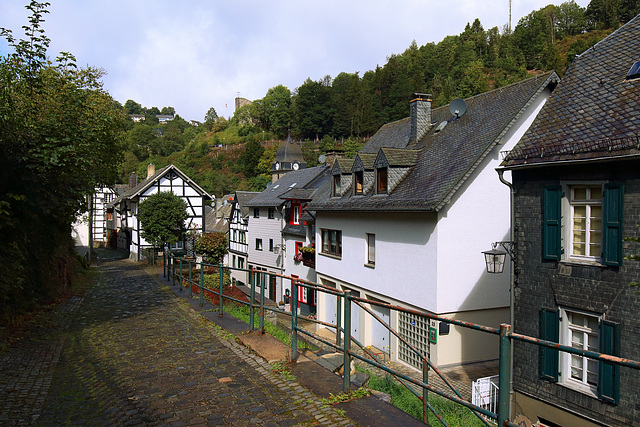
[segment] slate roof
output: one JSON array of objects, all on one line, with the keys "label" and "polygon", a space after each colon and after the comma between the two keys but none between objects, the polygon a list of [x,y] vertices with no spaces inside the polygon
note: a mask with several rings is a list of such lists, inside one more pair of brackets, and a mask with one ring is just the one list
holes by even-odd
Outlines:
[{"label": "slate roof", "polygon": [[551,162],[577,161],[595,159],[608,159],[623,156],[640,156],[640,79],[624,80],[632,65],[640,60],[640,14],[622,27],[576,58],[528,131],[505,159],[502,166],[517,167],[545,164]]},{"label": "slate roof", "polygon": [[115,205],[121,201],[126,199],[130,199],[138,196],[159,180],[166,172],[172,170],[182,177],[182,179],[190,184],[200,195],[205,196],[210,199],[214,198],[210,195],[190,178],[174,165],[171,164],[158,170],[152,175],[146,178],[135,186],[134,188],[128,190],[117,198],[112,201],[110,205]]},{"label": "slate roof", "polygon": [[[555,85],[559,78],[553,71],[507,86],[466,99],[467,109],[466,114],[459,118],[452,117],[447,105],[432,110],[432,126],[420,140],[410,144],[410,117],[384,125],[357,154],[361,158],[367,154],[375,156],[381,148],[393,158],[396,154],[404,159],[401,163],[413,163],[408,173],[390,193],[385,195],[375,194],[374,187],[367,194],[354,196],[350,191],[341,197],[331,197],[331,185],[325,186],[308,206],[309,210],[396,211],[436,211],[442,208],[495,145],[499,144],[516,121],[527,109],[536,97],[547,87]],[[445,121],[449,122],[441,131],[435,132],[437,125]]]},{"label": "slate roof", "polygon": [[286,201],[279,197],[294,188],[303,188],[314,181],[322,174],[328,175],[329,170],[329,166],[317,166],[315,167],[302,169],[285,173],[281,178],[257,195],[245,205],[249,207],[273,207],[282,205]]},{"label": "slate roof", "polygon": [[235,195],[235,199],[236,203],[240,206],[240,209],[242,217],[247,217],[250,213],[249,207],[247,205],[248,201],[249,202],[261,192],[236,191]]}]

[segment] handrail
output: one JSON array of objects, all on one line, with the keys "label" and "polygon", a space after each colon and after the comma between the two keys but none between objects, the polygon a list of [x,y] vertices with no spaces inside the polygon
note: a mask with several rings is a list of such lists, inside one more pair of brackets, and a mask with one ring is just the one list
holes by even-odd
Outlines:
[{"label": "handrail", "polygon": [[[291,315],[291,361],[296,361],[298,356],[297,343],[299,333],[316,340],[344,354],[344,367],[343,390],[348,391],[350,384],[350,359],[355,358],[394,376],[414,394],[423,401],[423,419],[426,423],[427,409],[433,412],[444,425],[448,425],[427,400],[427,392],[431,392],[468,408],[486,424],[490,425],[483,416],[497,420],[499,425],[516,426],[509,419],[511,400],[508,392],[511,376],[511,348],[514,340],[586,357],[638,370],[640,365],[638,361],[592,351],[579,349],[554,342],[511,332],[511,325],[503,324],[499,329],[381,302],[354,296],[350,293],[320,284],[282,274],[253,269],[244,269],[200,262],[200,276],[199,281],[193,280],[191,273],[191,260],[185,259],[189,268],[188,279],[184,278],[183,265],[183,258],[169,254],[166,267],[168,277],[175,284],[178,274],[181,290],[187,280],[191,292],[194,285],[198,288],[202,305],[204,291],[215,292],[204,286],[204,267],[210,266],[219,269],[218,310],[219,316],[223,316],[223,298],[250,306],[250,329],[254,329],[254,308],[259,307],[259,329],[264,334],[264,317],[266,311],[284,313],[281,309],[265,306],[266,275],[291,281],[291,296],[294,309],[286,315]],[[431,361],[371,309],[367,305],[376,306],[415,315],[498,336],[500,341],[498,406],[497,413],[466,401],[450,382]],[[423,361],[423,380],[418,380],[395,370],[382,363],[379,357],[370,351],[350,334],[350,321],[351,301],[383,326],[411,351],[418,355]],[[308,321],[336,330],[336,343],[331,342],[298,326],[298,285],[310,290],[338,296],[337,311],[344,316],[337,316],[335,324],[316,319],[308,319]],[[250,303],[223,294],[224,270],[230,271],[234,270],[247,272],[250,289]],[[428,369],[433,370],[444,383],[455,395],[448,393],[428,384]],[[352,342],[372,358],[366,358],[351,350],[350,346]],[[422,398],[412,387],[408,387],[408,382],[424,389]],[[256,301],[256,286],[260,291],[260,300]],[[179,266],[179,274],[175,271]]]}]

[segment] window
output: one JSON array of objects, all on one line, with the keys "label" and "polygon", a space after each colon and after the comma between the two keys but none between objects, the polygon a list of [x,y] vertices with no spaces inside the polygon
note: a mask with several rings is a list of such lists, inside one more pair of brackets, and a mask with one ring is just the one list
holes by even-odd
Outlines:
[{"label": "window", "polygon": [[341,231],[339,230],[322,229],[322,251],[323,253],[337,256],[341,256],[341,242],[342,238]]},{"label": "window", "polygon": [[572,186],[569,188],[570,194],[569,202],[570,206],[571,229],[569,246],[570,250],[569,256],[582,257],[593,259],[599,259],[601,254],[602,232],[602,185],[595,185],[593,186]]},{"label": "window", "polygon": [[292,202],[291,209],[291,213],[290,224],[295,225],[299,225],[300,223],[300,211],[301,209],[300,202]]},{"label": "window", "polygon": [[614,183],[602,184],[590,183],[545,187],[543,198],[544,211],[543,216],[543,248],[544,260],[559,260],[597,262],[613,266],[621,266],[622,260],[623,185]]},{"label": "window", "polygon": [[233,230],[232,235],[232,241],[237,241],[237,230]]},{"label": "window", "polygon": [[387,188],[388,188],[387,184],[388,178],[388,169],[386,168],[379,168],[378,167],[376,176],[377,182],[377,192],[378,194],[382,194],[387,193]]},{"label": "window", "polygon": [[333,177],[332,196],[336,197],[340,195],[341,187],[341,176],[339,175],[334,175]]},{"label": "window", "polygon": [[367,251],[367,264],[371,265],[375,265],[375,234],[366,233]]},{"label": "window", "polygon": [[354,174],[355,190],[355,194],[363,194],[364,182],[364,175],[363,171],[355,171]]},{"label": "window", "polygon": [[255,245],[255,249],[261,251],[263,250],[262,243],[262,239],[257,239],[256,237]]},{"label": "window", "polygon": [[244,269],[244,262],[245,262],[244,258],[240,257],[238,257],[238,268],[243,269]]},{"label": "window", "polygon": [[269,251],[272,252],[274,251],[274,243],[273,239],[269,239]]},{"label": "window", "polygon": [[235,268],[236,266],[236,257],[237,256],[233,255],[232,260],[232,267]]},{"label": "window", "polygon": [[268,218],[270,219],[274,219],[275,215],[275,209],[273,208],[268,208]]},{"label": "window", "polygon": [[[617,404],[619,399],[619,366],[550,348],[540,347],[539,352],[539,372],[541,378],[555,382],[565,386],[608,402]],[[619,356],[620,342],[620,329],[618,324],[604,320],[601,315],[562,308],[558,310],[541,309],[540,314],[540,337],[545,340],[556,342],[578,349],[599,352]]]},{"label": "window", "polygon": [[241,214],[240,210],[236,210],[235,213],[236,221],[239,222],[241,221]]},{"label": "window", "polygon": [[303,242],[297,241],[295,243],[295,253],[294,255],[298,254],[303,246]]},{"label": "window", "polygon": [[[563,330],[561,336],[562,343],[571,347],[590,351],[599,352],[599,318],[597,317],[577,312],[561,310],[564,314],[562,320],[567,319],[566,326]],[[561,352],[561,382],[566,383],[570,383],[580,388],[591,391],[595,394],[597,392],[598,376],[598,361],[578,355]]]},{"label": "window", "polygon": [[254,208],[254,213],[253,217],[255,218],[259,218],[260,216],[260,209],[258,208]]}]

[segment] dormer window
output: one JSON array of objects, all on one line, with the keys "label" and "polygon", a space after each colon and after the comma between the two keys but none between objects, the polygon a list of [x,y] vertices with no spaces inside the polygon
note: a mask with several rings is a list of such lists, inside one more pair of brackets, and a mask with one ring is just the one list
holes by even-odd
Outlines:
[{"label": "dormer window", "polygon": [[341,190],[340,186],[341,182],[341,176],[339,175],[334,175],[333,177],[332,196],[335,197],[340,196],[340,192]]},{"label": "dormer window", "polygon": [[355,194],[359,195],[363,194],[364,184],[364,173],[361,169],[361,171],[358,171],[354,172]]},{"label": "dormer window", "polygon": [[292,202],[291,209],[291,213],[290,224],[293,225],[299,225],[300,223],[301,207],[300,202]]},{"label": "dormer window", "polygon": [[376,173],[377,187],[377,194],[386,194],[388,190],[388,169],[385,167],[381,168],[378,168]]}]

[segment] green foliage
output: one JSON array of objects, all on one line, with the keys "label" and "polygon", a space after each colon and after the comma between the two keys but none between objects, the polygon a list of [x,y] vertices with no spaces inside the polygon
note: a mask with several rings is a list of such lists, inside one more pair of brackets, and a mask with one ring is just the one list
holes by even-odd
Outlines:
[{"label": "green foliage", "polygon": [[67,291],[71,284],[71,271],[75,262],[74,242],[71,237],[71,226],[77,212],[86,208],[85,197],[98,186],[113,183],[117,176],[123,148],[123,134],[126,118],[122,110],[102,87],[102,71],[91,67],[79,68],[71,54],[62,52],[52,63],[47,58],[47,49],[50,43],[41,26],[49,4],[32,1],[26,7],[30,12],[29,23],[24,26],[26,40],[16,40],[11,32],[4,28],[0,32],[15,53],[0,57],[0,130],[2,153],[0,160],[0,268],[0,321],[12,320],[19,312]]},{"label": "green foliage", "polygon": [[[356,368],[370,374],[369,389],[380,391],[390,395],[392,404],[407,413],[418,419],[422,420],[422,401],[410,391],[391,376],[387,375],[380,377],[373,375],[366,369]],[[429,402],[438,412],[449,425],[458,426],[483,426],[484,424],[468,409],[447,399],[441,397],[433,393],[429,393]],[[439,422],[433,413],[429,410],[429,425],[437,425]]]},{"label": "green foliage", "polygon": [[[219,274],[204,274],[204,288],[211,290],[218,290],[220,285],[220,278]],[[223,287],[231,286],[231,281],[228,274],[223,274]]]},{"label": "green foliage", "polygon": [[228,246],[228,241],[225,233],[221,232],[211,232],[209,233],[204,233],[196,237],[196,241],[194,247],[194,249],[197,254],[201,254],[205,256],[207,260],[220,264],[223,257],[227,252]]},{"label": "green foliage", "polygon": [[155,246],[161,246],[165,244],[173,244],[182,239],[186,232],[186,227],[185,222],[188,217],[186,210],[186,203],[179,197],[169,192],[160,192],[150,196],[138,206],[137,217],[140,222],[142,230],[141,235],[145,240]]},{"label": "green foliage", "polygon": [[251,178],[257,176],[261,171],[258,169],[260,160],[265,150],[265,148],[256,141],[246,143],[244,152],[240,156],[238,162],[245,177]]}]

